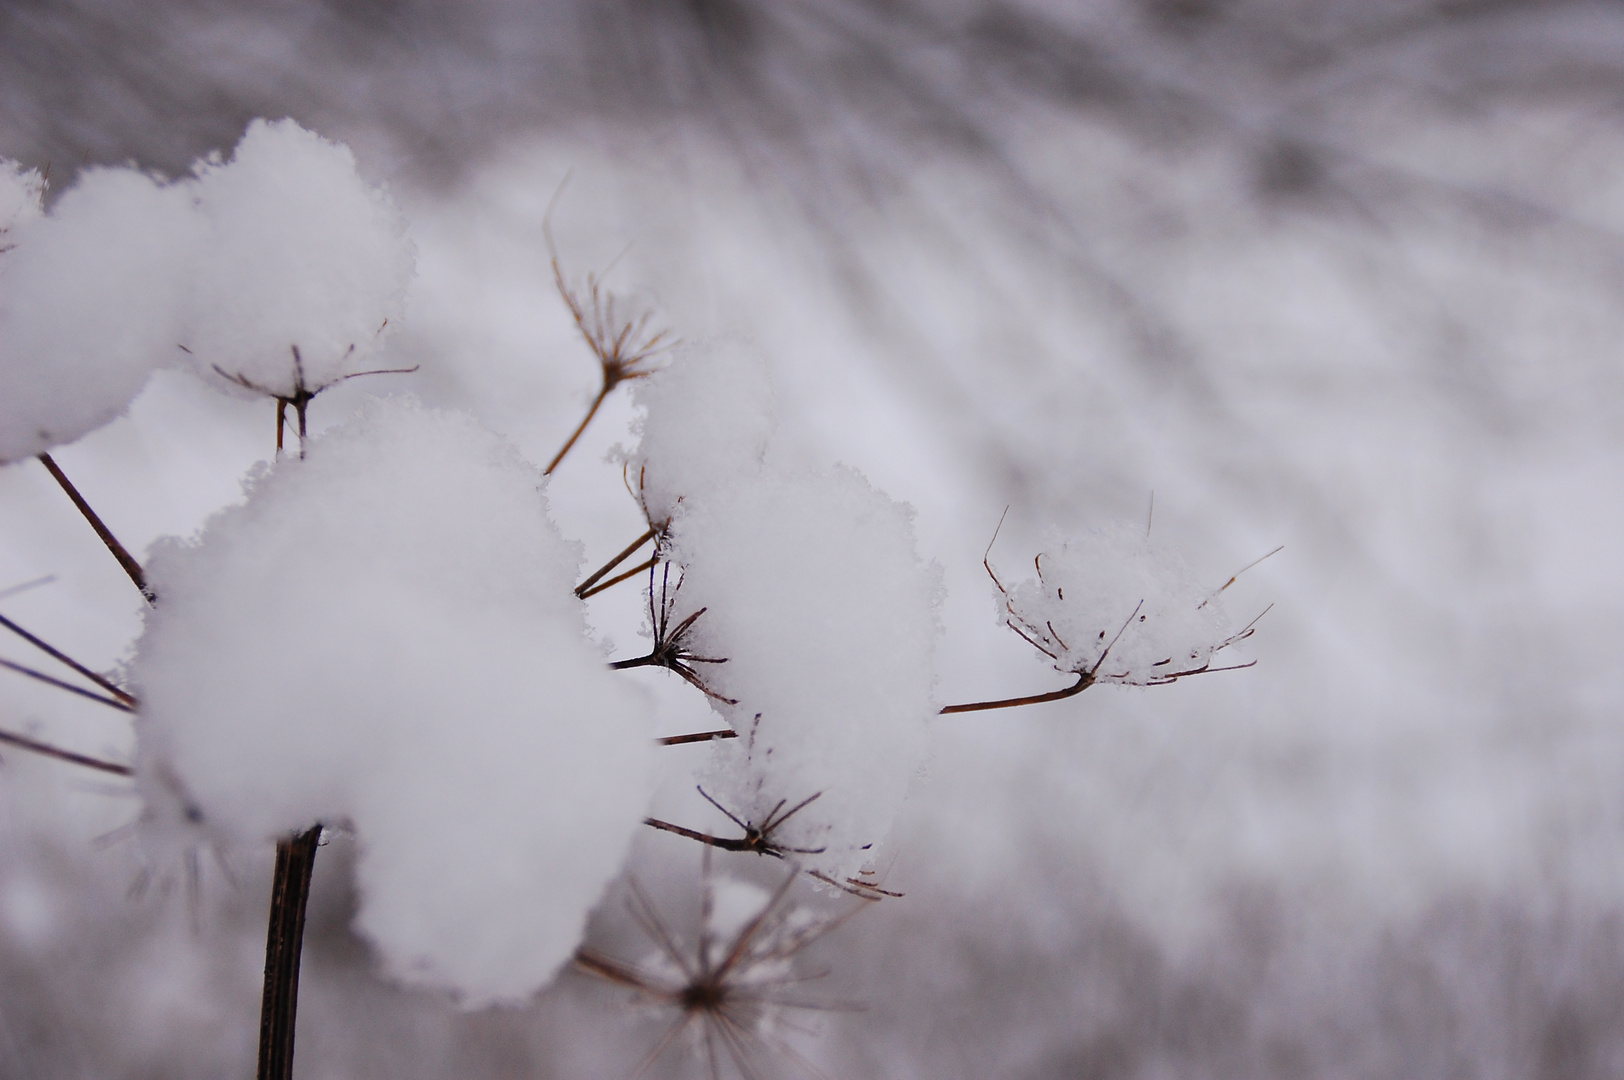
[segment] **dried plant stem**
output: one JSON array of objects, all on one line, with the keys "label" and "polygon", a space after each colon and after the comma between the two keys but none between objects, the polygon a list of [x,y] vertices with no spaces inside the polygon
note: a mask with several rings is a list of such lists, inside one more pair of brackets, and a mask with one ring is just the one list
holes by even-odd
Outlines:
[{"label": "dried plant stem", "polygon": [[738,737],[738,733],[731,728],[711,731],[665,737],[656,740],[657,744],[664,746],[679,745],[710,741],[714,739],[729,739]]},{"label": "dried plant stem", "polygon": [[69,497],[125,571],[150,605],[156,598],[146,582],[143,570],[92,509],[47,452],[41,453],[38,458]]},{"label": "dried plant stem", "polygon": [[606,378],[605,384],[594,399],[586,414],[544,471],[544,475],[550,475],[557,467],[573,446],[589,424],[613,387]]},{"label": "dried plant stem", "polygon": [[656,561],[652,557],[644,562],[580,594],[581,599],[589,598],[639,574],[653,567]]},{"label": "dried plant stem", "polygon": [[133,775],[133,770],[128,766],[95,758],[69,751],[7,731],[0,730],[0,743],[13,746],[54,759],[125,777]]},{"label": "dried plant stem", "polygon": [[[575,596],[583,599],[599,590],[592,588],[600,580],[628,558],[639,548],[655,537],[655,529],[650,529],[578,585],[575,590]],[[634,570],[615,578],[616,582],[638,571]],[[647,569],[646,565],[638,569]]]},{"label": "dried plant stem", "polygon": [[1068,688],[1047,693],[1007,699],[946,706],[940,710],[940,714],[952,714],[1015,707],[1061,700],[1075,695],[1088,688],[1095,680],[1092,672],[1079,673],[1078,681]]},{"label": "dried plant stem", "polygon": [[0,666],[26,676],[127,713],[131,713],[135,711],[131,706],[117,699],[103,696],[12,661],[0,658]]},{"label": "dried plant stem", "polygon": [[291,1080],[294,1048],[299,969],[306,910],[315,855],[322,829],[318,824],[305,832],[293,834],[278,843],[268,924],[257,1080]]},{"label": "dried plant stem", "polygon": [[104,689],[125,705],[132,706],[136,704],[135,699],[103,676],[91,670],[24,629],[4,616],[0,616],[0,626],[9,630],[48,655],[69,667]]}]

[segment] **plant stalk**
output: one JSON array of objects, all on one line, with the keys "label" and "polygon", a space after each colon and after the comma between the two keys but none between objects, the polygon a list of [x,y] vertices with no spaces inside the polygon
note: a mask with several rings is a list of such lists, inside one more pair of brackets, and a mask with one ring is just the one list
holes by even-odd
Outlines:
[{"label": "plant stalk", "polygon": [[304,833],[295,833],[278,842],[268,925],[257,1080],[291,1080],[301,948],[314,859],[322,829],[319,824]]},{"label": "plant stalk", "polygon": [[38,458],[69,497],[134,583],[149,604],[156,598],[147,584],[142,568],[110,531],[54,461],[48,453],[40,453]]}]

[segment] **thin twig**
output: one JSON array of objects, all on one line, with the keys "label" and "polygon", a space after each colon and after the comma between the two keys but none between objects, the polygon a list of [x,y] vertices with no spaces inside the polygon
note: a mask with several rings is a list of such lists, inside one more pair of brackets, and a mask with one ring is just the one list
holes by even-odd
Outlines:
[{"label": "thin twig", "polygon": [[41,452],[37,457],[66,493],[134,583],[149,604],[154,603],[155,595],[147,584],[142,568],[117,539],[85,500],[48,453]]},{"label": "thin twig", "polygon": [[1073,696],[1088,688],[1095,680],[1091,672],[1079,673],[1078,681],[1068,688],[1047,693],[1015,698],[947,706],[940,709],[940,714],[952,714],[1014,707],[1060,700]]},{"label": "thin twig", "polygon": [[130,714],[135,711],[131,706],[111,697],[105,697],[12,661],[0,657],[0,666],[14,671],[37,680]]},{"label": "thin twig", "polygon": [[543,475],[550,475],[557,467],[587,427],[613,387],[605,385],[595,397],[583,418],[545,469]]},{"label": "thin twig", "polygon": [[714,739],[729,739],[738,737],[738,733],[730,728],[718,730],[665,737],[656,740],[656,744],[664,746],[679,745],[710,741]]},{"label": "thin twig", "polygon": [[0,742],[62,761],[126,777],[133,776],[133,770],[128,766],[106,761],[58,748],[8,731],[0,730]]},{"label": "thin twig", "polygon": [[639,574],[645,570],[652,569],[656,560],[652,557],[644,562],[610,579],[599,584],[579,595],[582,600],[587,599]]},{"label": "thin twig", "polygon": [[628,558],[639,548],[655,536],[655,530],[651,527],[641,536],[578,585],[575,590],[577,597],[583,599],[593,591],[592,587],[603,577]]},{"label": "thin twig", "polygon": [[124,691],[103,676],[91,670],[24,629],[4,616],[0,616],[0,625],[14,633],[50,656],[81,674],[107,691],[124,704],[134,706],[136,702],[135,698]]}]

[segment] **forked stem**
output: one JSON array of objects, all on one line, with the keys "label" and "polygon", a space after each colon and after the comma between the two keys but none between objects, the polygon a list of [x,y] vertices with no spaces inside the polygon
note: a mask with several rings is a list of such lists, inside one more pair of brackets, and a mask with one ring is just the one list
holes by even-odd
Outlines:
[{"label": "forked stem", "polygon": [[279,840],[268,923],[257,1080],[291,1080],[301,948],[314,859],[322,829],[319,824],[306,831]]},{"label": "forked stem", "polygon": [[37,457],[65,492],[134,583],[149,604],[154,602],[155,596],[147,584],[142,568],[117,539],[85,500],[48,453],[41,452]]},{"label": "forked stem", "polygon": [[[593,588],[605,575],[611,572],[644,544],[655,537],[655,531],[651,526],[646,532],[578,585],[574,591],[577,597],[583,599],[599,590]],[[629,575],[621,575],[617,581]]]}]

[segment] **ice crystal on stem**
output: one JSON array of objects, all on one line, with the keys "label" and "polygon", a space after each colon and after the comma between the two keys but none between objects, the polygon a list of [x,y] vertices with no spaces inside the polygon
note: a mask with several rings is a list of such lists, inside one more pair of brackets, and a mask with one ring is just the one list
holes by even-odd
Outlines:
[{"label": "ice crystal on stem", "polygon": [[1117,525],[1053,544],[1034,558],[1036,577],[1008,588],[992,573],[1000,594],[1000,613],[1006,625],[1050,660],[1058,671],[1079,675],[1088,684],[1103,682],[1145,686],[1159,685],[1213,670],[1213,656],[1252,634],[1253,624],[1232,632],[1217,592],[1197,584],[1177,556],[1152,544],[1142,528]]}]

